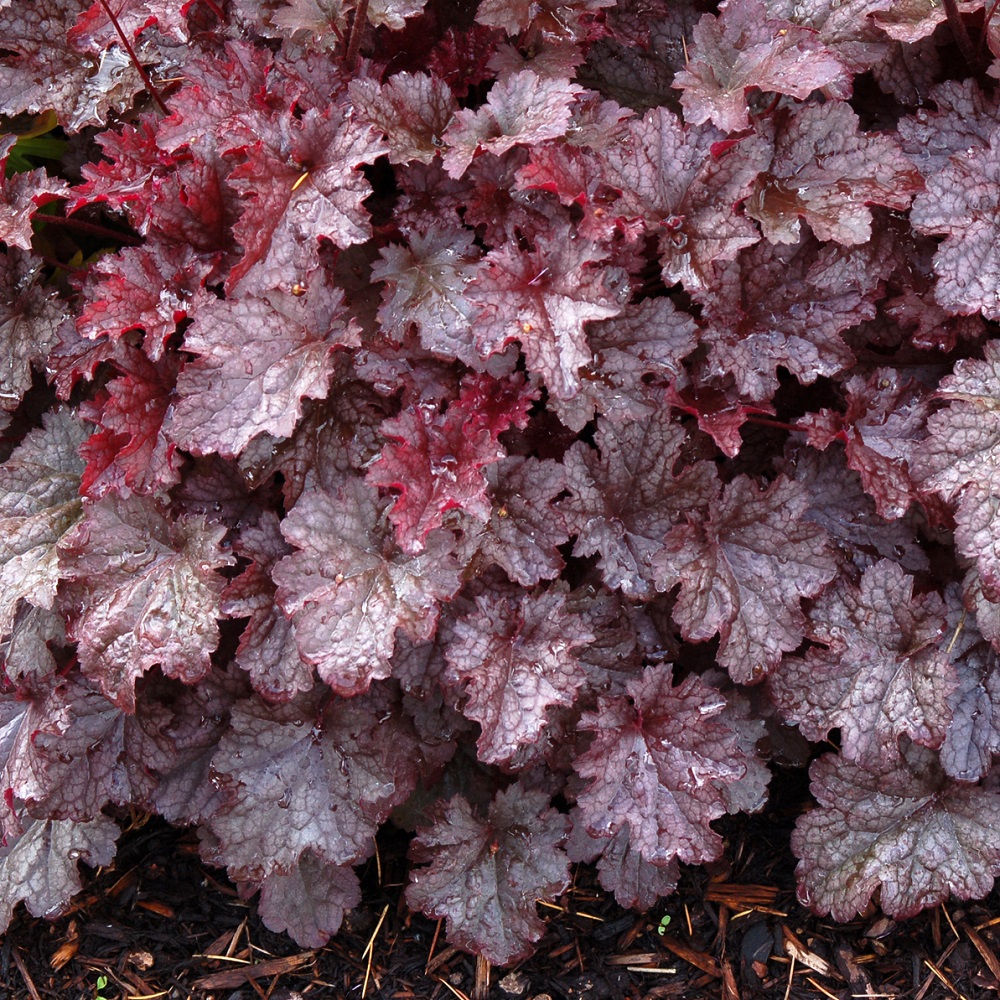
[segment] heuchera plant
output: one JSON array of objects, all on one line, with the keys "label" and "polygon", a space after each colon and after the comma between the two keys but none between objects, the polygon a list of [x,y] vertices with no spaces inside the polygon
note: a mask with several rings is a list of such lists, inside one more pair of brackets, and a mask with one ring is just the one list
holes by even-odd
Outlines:
[{"label": "heuchera plant", "polygon": [[448,940],[502,965],[526,956],[544,930],[535,905],[564,891],[571,862],[590,861],[621,905],[647,908],[675,888],[679,867],[720,856],[719,817],[763,807],[778,727],[794,726],[817,747],[809,772],[816,806],[799,818],[792,840],[801,902],[844,920],[876,901],[893,917],[988,892],[1000,867],[1000,475],[1000,87],[995,3],[870,0],[480,0],[0,0],[0,847],[0,930],[22,900],[34,914],[55,914],[80,886],[78,863],[109,864],[125,806],[199,828],[203,855],[259,901],[264,921],[308,947],[326,942],[361,896],[356,872],[387,820],[412,828],[409,905],[447,923]]}]

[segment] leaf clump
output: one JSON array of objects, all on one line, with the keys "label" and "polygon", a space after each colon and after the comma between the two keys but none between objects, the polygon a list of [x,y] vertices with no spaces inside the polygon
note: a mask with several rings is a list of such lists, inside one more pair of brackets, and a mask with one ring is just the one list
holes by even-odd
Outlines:
[{"label": "leaf clump", "polygon": [[197,826],[203,858],[224,868],[269,924],[312,949],[329,940],[361,897],[358,873],[387,822],[411,824],[408,905],[444,922],[448,940],[499,965],[523,960],[546,932],[538,901],[559,906],[575,863],[589,862],[620,905],[648,909],[675,890],[681,865],[714,862],[724,849],[719,820],[766,807],[777,738],[796,726],[818,806],[799,815],[792,840],[801,902],[844,921],[876,902],[893,917],[988,891],[999,868],[995,758],[1000,751],[1000,268],[1000,76],[962,65],[935,4],[756,0],[642,5],[634,0],[483,0],[476,9],[412,0],[203,4],[0,0],[0,901],[0,931],[22,900],[33,914],[56,914],[80,886],[78,863],[109,864],[123,809]]}]

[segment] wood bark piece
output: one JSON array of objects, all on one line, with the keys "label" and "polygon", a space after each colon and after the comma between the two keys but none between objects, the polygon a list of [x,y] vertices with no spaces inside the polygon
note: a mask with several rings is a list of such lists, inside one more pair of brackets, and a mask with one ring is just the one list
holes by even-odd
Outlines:
[{"label": "wood bark piece", "polygon": [[665,935],[661,940],[662,945],[678,957],[700,969],[715,978],[721,978],[722,974],[715,959],[707,954],[698,952],[674,938]]},{"label": "wood bark piece", "polygon": [[786,927],[782,927],[786,954],[803,965],[823,976],[837,976],[835,972],[828,961],[810,950]]},{"label": "wood bark piece", "polygon": [[315,951],[310,950],[291,956],[273,959],[252,965],[248,965],[211,974],[196,981],[193,986],[202,989],[220,989],[235,988],[249,981],[294,972],[315,959]]}]

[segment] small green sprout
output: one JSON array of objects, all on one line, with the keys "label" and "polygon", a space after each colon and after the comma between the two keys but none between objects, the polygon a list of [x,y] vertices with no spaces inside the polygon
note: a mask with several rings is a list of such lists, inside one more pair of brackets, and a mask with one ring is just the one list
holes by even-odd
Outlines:
[{"label": "small green sprout", "polygon": [[97,977],[94,1000],[108,1000],[103,993],[108,984],[108,977],[104,975],[101,975]]},{"label": "small green sprout", "polygon": [[657,932],[660,936],[664,935],[671,922],[671,916],[668,914],[664,914],[661,918],[657,928]]}]

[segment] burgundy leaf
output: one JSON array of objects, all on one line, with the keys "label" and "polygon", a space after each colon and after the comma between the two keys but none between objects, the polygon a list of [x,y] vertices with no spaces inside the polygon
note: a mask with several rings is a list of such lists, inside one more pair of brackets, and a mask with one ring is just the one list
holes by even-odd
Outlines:
[{"label": "burgundy leaf", "polygon": [[68,409],[59,409],[47,415],[44,427],[29,433],[7,462],[0,466],[0,637],[10,631],[19,599],[24,598],[37,607],[51,609],[61,574],[58,549],[83,512],[79,495],[80,477],[85,467],[76,452],[87,436],[86,426]]},{"label": "burgundy leaf", "polygon": [[339,929],[346,913],[358,905],[362,898],[359,880],[352,867],[327,864],[318,858],[308,848],[288,872],[275,871],[265,877],[260,886],[259,912],[266,926],[277,933],[286,932],[303,948],[321,948]]},{"label": "burgundy leaf", "polygon": [[850,366],[855,357],[840,335],[850,327],[876,314],[863,278],[830,266],[833,254],[808,238],[791,247],[762,243],[741,252],[736,261],[713,265],[715,281],[705,304],[706,328],[703,339],[711,345],[707,369],[710,376],[732,375],[740,392],[756,402],[769,400],[778,388],[777,367],[782,366],[807,385],[821,376],[834,376]]},{"label": "burgundy leaf", "polygon": [[260,441],[264,452],[264,462],[254,461],[243,466],[250,482],[257,484],[279,470],[284,479],[283,493],[287,507],[293,506],[304,491],[315,490],[334,492],[344,479],[357,475],[375,459],[384,443],[378,430],[391,411],[390,404],[365,383],[349,378],[335,378],[327,398],[321,403],[307,402],[303,407],[304,415],[291,438],[284,441],[275,441],[265,434],[257,438],[242,456],[241,464],[253,455],[253,446]]},{"label": "burgundy leaf", "polygon": [[454,232],[461,227],[469,199],[474,198],[475,184],[467,177],[458,180],[450,179],[437,159],[428,165],[413,163],[396,167],[396,173],[400,194],[395,206],[395,219],[400,229],[411,236],[427,233],[430,229],[443,228]]},{"label": "burgundy leaf", "polygon": [[443,154],[443,163],[450,176],[460,178],[478,151],[485,151],[498,156],[520,143],[538,143],[565,135],[570,119],[570,104],[583,89],[569,80],[540,76],[529,68],[503,77],[494,84],[483,107],[476,111],[465,109],[457,111],[442,138],[447,148]]},{"label": "burgundy leaf", "polygon": [[191,52],[185,62],[184,86],[170,97],[170,116],[157,122],[155,141],[163,150],[176,151],[185,146],[195,149],[217,149],[220,136],[227,135],[251,114],[262,110],[266,105],[267,78],[273,67],[273,54],[267,49],[245,41],[229,40],[219,50]]},{"label": "burgundy leaf", "polygon": [[620,104],[634,109],[641,114],[651,108],[677,104],[677,95],[671,86],[675,75],[685,64],[685,46],[693,28],[704,12],[698,5],[690,0],[658,0],[641,4],[635,0],[619,0],[605,15],[605,22],[610,35],[589,47],[587,61],[582,71],[584,81]]},{"label": "burgundy leaf", "polygon": [[218,604],[224,583],[216,568],[233,564],[234,558],[218,547],[226,528],[207,525],[201,516],[169,520],[152,500],[111,494],[87,509],[84,517],[61,542],[60,564],[65,585],[62,595],[71,617],[67,635],[78,643],[82,669],[116,705],[129,712],[135,710],[134,680],[157,664],[168,675],[193,683],[208,674],[211,654],[218,643]]},{"label": "burgundy leaf", "polygon": [[113,45],[120,45],[118,32],[108,13],[113,13],[116,23],[132,42],[146,29],[154,26],[160,34],[178,43],[185,43],[190,39],[185,12],[193,4],[179,0],[109,0],[107,10],[100,0],[95,0],[70,29],[68,36],[74,45],[80,48],[101,52]]},{"label": "burgundy leaf", "polygon": [[922,178],[890,135],[860,132],[858,115],[844,102],[803,105],[779,121],[770,168],[758,178],[746,212],[759,221],[768,241],[780,243],[798,243],[803,219],[819,239],[849,246],[866,243],[871,237],[872,214],[869,205],[878,204],[902,211],[909,207],[912,196],[923,188]]},{"label": "burgundy leaf", "polygon": [[[464,224],[478,229],[485,244],[498,249],[509,243],[521,252],[534,248],[539,239],[561,245],[576,235],[571,212],[544,193],[516,190],[518,172],[529,161],[527,148],[519,146],[500,156],[478,157],[461,178],[467,184],[462,205],[457,209]],[[449,207],[450,197],[445,204]]]},{"label": "burgundy leaf", "polygon": [[204,516],[210,523],[218,523],[233,527],[255,523],[260,516],[264,505],[273,500],[275,493],[269,489],[251,493],[251,489],[258,484],[240,470],[236,463],[213,454],[202,458],[194,459],[184,467],[185,473],[174,493],[177,513],[187,513]]},{"label": "burgundy leaf", "polygon": [[502,28],[511,36],[528,30],[534,23],[545,33],[572,37],[579,28],[580,22],[601,9],[614,6],[614,0],[543,0],[536,3],[531,0],[480,0],[475,19],[479,24]]},{"label": "burgundy leaf", "polygon": [[914,454],[911,466],[915,478],[925,487],[935,491],[948,502],[958,504],[956,542],[963,553],[976,560],[986,593],[991,599],[1000,594],[1000,547],[995,540],[997,479],[1000,455],[1000,345],[991,341],[984,345],[984,360],[966,359],[957,362],[953,374],[942,379],[936,396],[949,404],[927,420],[928,438]]},{"label": "burgundy leaf", "polygon": [[451,555],[455,539],[444,531],[430,534],[420,556],[409,556],[393,550],[375,492],[359,480],[348,480],[335,494],[305,493],[282,523],[282,534],[298,551],[279,560],[273,571],[279,605],[293,620],[300,653],[306,661],[315,665],[324,681],[346,697],[367,689],[372,679],[389,677],[397,627],[414,640],[431,638],[437,623],[438,602],[452,597],[459,588],[459,567]]},{"label": "burgundy leaf", "polygon": [[0,251],[0,354],[5,362],[0,367],[0,412],[17,409],[22,397],[32,383],[31,365],[45,363],[49,351],[56,343],[65,313],[62,304],[43,288],[40,264],[25,252],[15,248]]},{"label": "burgundy leaf", "polygon": [[118,366],[123,372],[123,377],[115,379],[92,401],[85,402],[80,409],[80,414],[100,427],[79,449],[87,464],[80,483],[81,494],[95,501],[110,492],[149,494],[167,489],[178,481],[181,458],[174,443],[163,433],[163,421],[173,400],[172,394],[180,359],[169,354],[154,364],[139,350],[128,348],[119,355]]},{"label": "burgundy leaf", "polygon": [[845,759],[867,765],[891,755],[899,736],[905,734],[917,743],[939,748],[951,721],[949,699],[958,681],[944,644],[946,619],[944,603],[936,593],[913,596],[913,580],[894,563],[883,559],[867,570],[857,586],[841,579],[817,598],[810,612],[810,638],[824,645],[810,649],[804,658],[788,658],[769,677],[770,692],[787,720],[798,724],[807,738],[818,741],[838,726],[841,731],[841,750]]},{"label": "burgundy leaf", "polygon": [[768,762],[758,754],[758,745],[766,746],[770,728],[771,712],[760,707],[761,699],[754,697],[760,689],[744,691],[730,684],[721,670],[710,670],[703,677],[706,683],[718,683],[724,692],[726,704],[720,719],[737,731],[739,753],[746,765],[746,772],[738,780],[720,784],[727,811],[731,816],[741,812],[759,813],[767,802],[771,773]]},{"label": "burgundy leaf", "polygon": [[24,900],[30,913],[38,917],[50,917],[60,914],[83,885],[78,868],[80,860],[93,867],[109,865],[116,854],[116,841],[120,831],[114,821],[102,815],[85,822],[23,818],[23,833],[0,844],[0,931],[6,930],[10,922],[13,908],[19,902]]},{"label": "burgundy leaf", "polygon": [[746,771],[746,761],[738,748],[738,732],[719,718],[727,703],[721,694],[692,675],[674,687],[669,666],[650,667],[627,683],[628,696],[600,697],[597,712],[585,712],[579,727],[596,733],[590,748],[576,760],[574,767],[591,784],[577,797],[580,820],[592,836],[611,837],[628,828],[631,846],[647,862],[662,866],[676,858],[689,864],[711,860],[720,855],[723,841],[709,824],[727,810],[720,786],[740,779]]},{"label": "burgundy leaf", "polygon": [[834,576],[838,568],[821,527],[802,519],[808,505],[807,493],[797,484],[781,476],[763,491],[749,478],[741,475],[726,487],[721,498],[711,504],[708,522],[677,526],[670,531],[661,550],[652,557],[657,588],[667,590],[679,581],[680,591],[674,615],[686,640],[701,641],[720,633],[719,662],[738,683],[759,679],[777,664],[782,653],[798,647],[805,633],[806,620],[800,608],[800,598],[815,596]]},{"label": "burgundy leaf", "polygon": [[[319,237],[326,237],[342,248],[365,241],[372,234],[368,213],[361,205],[372,189],[358,168],[388,151],[388,146],[373,138],[371,127],[347,117],[342,107],[331,105],[322,112],[311,110],[298,118],[289,114],[258,124],[240,123],[246,145],[239,148],[247,158],[230,173],[230,182],[242,195],[243,212],[234,229],[234,237],[244,246],[244,256],[228,277],[227,288],[232,289],[257,264],[270,256],[273,270],[308,265],[309,257],[302,252],[318,247]],[[263,285],[275,284],[265,263]]]},{"label": "burgundy leaf", "polygon": [[583,379],[580,369],[593,363],[593,352],[587,342],[584,326],[587,322],[621,315],[627,290],[624,272],[613,266],[597,267],[606,260],[607,251],[561,227],[550,236],[539,236],[533,251],[526,252],[508,243],[486,255],[483,268],[466,292],[481,311],[475,322],[476,349],[484,358],[500,352],[514,340],[519,340],[529,371],[540,373],[549,392],[562,399],[570,399],[580,391]]},{"label": "burgundy leaf", "polygon": [[767,403],[748,404],[736,387],[730,384],[724,388],[712,380],[703,383],[704,372],[697,373],[697,381],[689,383],[686,372],[667,387],[666,401],[671,407],[696,418],[699,429],[710,436],[721,451],[731,458],[739,454],[743,443],[741,428],[752,415],[774,416],[774,407]]},{"label": "burgundy leaf", "polygon": [[32,235],[31,219],[36,209],[60,197],[64,197],[67,189],[65,182],[47,176],[42,169],[13,174],[8,178],[5,173],[9,154],[17,141],[17,137],[12,135],[0,138],[0,239],[10,247],[17,247],[30,251]]},{"label": "burgundy leaf", "polygon": [[872,76],[882,92],[892,96],[902,105],[917,106],[927,101],[935,84],[941,79],[943,72],[939,49],[934,39],[926,36],[911,44],[898,41],[891,41],[887,54],[872,68]]},{"label": "burgundy leaf", "polygon": [[650,231],[657,234],[664,281],[669,285],[681,282],[690,291],[711,286],[712,276],[707,267],[714,260],[733,260],[740,249],[757,242],[760,237],[750,221],[734,211],[749,195],[754,177],[766,167],[771,150],[766,142],[754,136],[726,145],[724,134],[711,127],[684,127],[667,108],[654,108],[641,119],[634,119],[622,139],[599,154],[606,165],[606,181],[623,193],[614,208],[616,215],[641,217]]},{"label": "burgundy leaf", "polygon": [[988,320],[1000,319],[1000,259],[996,250],[1000,225],[1000,129],[993,128],[987,146],[976,141],[952,156],[941,170],[927,179],[926,190],[914,200],[911,222],[916,231],[945,237],[934,256],[934,269],[939,278],[934,292],[937,301],[949,311],[965,315],[980,311]]},{"label": "burgundy leaf", "polygon": [[963,584],[962,598],[964,607],[975,616],[975,624],[977,629],[992,646],[1000,652],[1000,603],[996,603],[987,598],[977,571],[973,566],[966,574]]},{"label": "burgundy leaf", "polygon": [[564,456],[568,497],[557,504],[571,534],[575,534],[574,556],[600,555],[598,566],[606,586],[620,589],[628,598],[650,599],[655,591],[654,559],[670,529],[713,500],[719,491],[715,470],[707,461],[684,467],[682,450],[688,438],[682,427],[671,419],[669,410],[665,407],[647,420],[617,427],[602,421],[595,437],[596,451],[579,441]]},{"label": "burgundy leaf", "polygon": [[446,144],[442,137],[459,105],[444,80],[432,74],[401,72],[391,76],[382,86],[372,79],[359,79],[352,81],[349,91],[351,99],[361,118],[369,122],[384,134],[389,145],[388,157],[394,163],[420,162],[429,164]]},{"label": "burgundy leaf", "polygon": [[660,898],[671,895],[676,889],[680,874],[679,865],[675,857],[665,865],[654,865],[645,860],[631,845],[628,827],[623,827],[611,838],[592,837],[581,822],[575,820],[566,849],[568,855],[573,862],[596,860],[601,886],[613,894],[619,906],[645,911],[652,908]]},{"label": "burgundy leaf", "polygon": [[809,507],[805,515],[808,520],[822,527],[844,559],[862,572],[881,558],[890,558],[912,573],[928,569],[928,559],[914,534],[911,524],[905,519],[888,522],[876,513],[874,500],[865,492],[860,476],[848,467],[843,449],[834,445],[821,454],[808,448],[793,453],[792,477],[804,485],[809,493]]},{"label": "burgundy leaf", "polygon": [[87,301],[77,321],[78,332],[93,340],[106,332],[116,338],[133,329],[143,329],[146,334],[144,349],[153,360],[158,360],[182,320],[194,317],[201,307],[213,301],[214,297],[203,287],[211,266],[193,254],[189,246],[173,246],[157,241],[141,247],[127,247],[118,254],[104,257],[88,274]]},{"label": "burgundy leaf", "polygon": [[909,475],[909,458],[921,450],[929,408],[929,394],[922,384],[913,380],[902,380],[897,369],[880,368],[866,379],[856,375],[843,384],[848,401],[844,415],[822,411],[818,414],[808,414],[796,424],[806,430],[809,443],[823,451],[834,439],[845,443],[848,465],[859,473],[865,489],[874,500],[878,514],[888,520],[903,516],[917,492]]},{"label": "burgundy leaf", "polygon": [[637,606],[624,599],[620,592],[585,586],[567,594],[567,607],[582,616],[588,627],[596,636],[595,641],[576,652],[581,666],[588,671],[591,687],[617,694],[624,693],[626,683],[638,670],[644,657],[651,663],[664,662],[678,650],[673,635],[674,626],[662,603],[655,601]]},{"label": "burgundy leaf", "polygon": [[926,284],[922,281],[915,287],[906,288],[901,295],[884,303],[883,310],[909,337],[916,348],[951,353],[960,342],[967,341],[977,342],[984,339],[985,321],[980,313],[967,316],[953,314],[938,303],[934,297],[933,278],[928,267],[928,280]]},{"label": "burgundy leaf", "polygon": [[[322,51],[331,50],[341,43],[348,23],[348,5],[341,0],[282,0],[271,13],[267,13],[265,8],[254,12],[256,18],[265,21],[259,28],[265,35],[293,39],[300,44],[305,43],[311,50]],[[243,4],[249,13],[253,8],[248,4]]]},{"label": "burgundy leaf", "polygon": [[0,640],[0,671],[13,683],[29,678],[39,678],[53,673],[57,668],[57,663],[52,651],[53,646],[57,648],[65,644],[65,629],[62,617],[54,612],[22,602],[17,607],[7,636]]},{"label": "burgundy leaf", "polygon": [[465,798],[457,794],[438,810],[431,824],[419,830],[410,852],[411,860],[430,863],[411,872],[406,898],[409,905],[436,919],[447,918],[447,939],[455,945],[484,956],[493,964],[508,965],[526,956],[546,929],[536,910],[536,900],[551,901],[569,885],[568,861],[560,846],[565,836],[566,818],[546,807],[550,798],[545,792],[527,790],[516,784],[497,794],[483,818],[474,814]]},{"label": "burgundy leaf", "polygon": [[377,26],[381,25],[396,31],[405,28],[405,18],[414,17],[422,12],[428,0],[371,0],[368,9],[368,18],[371,23]]},{"label": "burgundy leaf", "polygon": [[[893,39],[912,44],[931,35],[939,24],[945,21],[948,15],[945,7],[939,6],[936,0],[897,0],[885,10],[876,10],[871,19]],[[983,8],[984,4],[983,0],[960,0],[956,5],[961,14],[970,14]]]},{"label": "burgundy leaf", "polygon": [[0,9],[0,49],[8,53],[0,58],[0,112],[7,115],[55,110],[60,123],[67,131],[76,132],[89,125],[103,125],[111,111],[124,111],[144,85],[124,49],[117,46],[106,49],[97,56],[83,53],[73,45],[67,35],[68,29],[90,4],[85,0],[9,0]]},{"label": "burgundy leaf", "polygon": [[[239,247],[234,243],[232,230],[240,209],[239,195],[226,181],[232,164],[214,148],[178,154],[176,165],[164,175],[152,177],[145,228],[164,240],[171,256],[178,255],[183,259],[191,252],[197,263],[180,277],[167,271],[169,289],[179,280],[183,283],[179,294],[183,302],[187,288],[194,276],[208,270],[207,284],[214,284],[225,276],[230,264],[240,257]],[[169,295],[159,307],[164,314],[171,302]],[[184,309],[192,315],[199,302],[195,301]]]},{"label": "burgundy leaf", "polygon": [[[463,589],[443,607],[436,631],[429,640],[412,641],[403,632],[398,636],[392,662],[392,676],[398,679],[407,696],[420,699],[426,708],[443,690],[447,662],[444,654],[454,635],[455,624],[460,616],[475,611],[474,596],[484,589],[477,579]],[[513,588],[498,588],[499,594],[513,598],[517,596]],[[448,697],[457,703],[457,697],[449,690]],[[468,723],[468,728],[472,730],[472,724]]]},{"label": "burgundy leaf", "polygon": [[447,683],[464,686],[465,700],[462,713],[480,724],[479,759],[490,764],[509,761],[520,747],[535,741],[543,729],[549,706],[569,706],[584,681],[574,651],[596,639],[580,618],[565,609],[565,596],[551,590],[540,594],[526,595],[518,602],[490,596],[478,597],[475,612],[457,620],[452,640],[445,650]]},{"label": "burgundy leaf", "polygon": [[176,761],[176,753],[172,745],[158,746],[143,729],[146,720],[126,715],[76,672],[64,678],[54,675],[38,683],[29,700],[8,704],[0,739],[0,755],[3,759],[0,784],[26,803],[32,816],[84,821],[95,818],[107,803],[146,805],[156,785],[155,769],[168,770]]},{"label": "burgundy leaf", "polygon": [[578,145],[547,143],[530,149],[530,161],[517,171],[517,185],[520,190],[548,192],[556,196],[563,205],[583,214],[577,225],[579,235],[596,242],[612,238],[617,222],[611,207],[615,198],[615,192],[606,184],[600,162],[591,151]]},{"label": "burgundy leaf", "polygon": [[706,13],[693,29],[693,45],[689,44],[690,59],[685,69],[676,75],[674,86],[684,90],[681,100],[687,123],[700,124],[709,119],[726,133],[750,127],[746,94],[751,88],[790,95],[804,101],[815,89],[839,82],[844,85],[845,68],[833,52],[823,46],[815,30],[799,26],[778,18],[768,18],[764,4],[758,0],[742,0],[726,5],[719,17]]},{"label": "burgundy leaf", "polygon": [[[434,357],[422,349],[417,338],[411,335],[400,342],[393,342],[383,338],[367,341],[360,351],[354,352],[352,359],[353,374],[364,381],[375,394],[387,401],[382,409],[392,412],[412,406],[422,406],[429,411],[440,411],[460,394],[464,373],[454,364]],[[496,385],[496,379],[513,373],[513,358],[498,359],[496,375],[486,383]],[[393,388],[402,390],[401,395],[393,392]],[[479,375],[467,375],[472,380]]]},{"label": "burgundy leaf", "polygon": [[828,753],[810,767],[811,789],[820,806],[800,816],[792,837],[792,849],[801,859],[796,869],[801,903],[841,921],[851,920],[866,908],[874,892],[880,890],[880,906],[890,916],[902,920],[950,898],[980,898],[989,892],[1000,864],[1000,848],[994,835],[1000,820],[1000,793],[982,787],[947,781],[933,751],[913,745],[869,770]]},{"label": "burgundy leaf", "polygon": [[255,690],[268,701],[285,701],[313,686],[313,668],[301,658],[296,644],[293,625],[281,612],[275,600],[276,588],[271,575],[274,565],[291,551],[282,537],[277,519],[269,511],[257,525],[247,527],[241,535],[236,554],[253,559],[243,573],[228,584],[220,602],[220,611],[233,618],[248,617],[248,622],[241,635],[235,662],[249,673]]},{"label": "burgundy leaf", "polygon": [[[948,601],[947,647],[958,681],[949,699],[951,720],[940,753],[941,766],[949,776],[960,781],[973,782],[981,780],[991,768],[994,754],[1000,752],[1000,714],[995,710],[1000,704],[1000,674],[996,650],[983,636],[989,629],[989,623],[984,622],[982,632],[979,627],[979,615],[973,620],[956,598]],[[949,591],[946,597],[953,598],[955,592]]]},{"label": "burgundy leaf", "polygon": [[252,438],[263,431],[282,437],[290,436],[302,411],[302,398],[325,397],[333,370],[332,354],[336,347],[358,344],[356,325],[343,313],[343,292],[316,276],[302,295],[290,294],[274,289],[262,297],[221,300],[204,305],[194,326],[185,333],[185,348],[199,356],[180,370],[175,403],[165,429],[174,442],[198,455],[214,451],[229,458],[240,453]]},{"label": "burgundy leaf", "polygon": [[[177,824],[204,823],[218,806],[221,794],[218,785],[211,780],[211,763],[221,738],[229,726],[230,711],[237,700],[249,694],[244,675],[234,668],[226,672],[215,669],[196,685],[186,685],[158,674],[144,685],[136,710],[144,735],[157,751],[156,785],[151,796],[151,806],[168,821]],[[168,757],[168,766],[164,767],[161,760]]]},{"label": "burgundy leaf", "polygon": [[55,331],[55,341],[46,360],[46,373],[59,399],[65,401],[69,400],[74,389],[82,379],[87,382],[93,381],[102,364],[115,359],[122,351],[124,341],[113,341],[105,335],[95,341],[88,340],[80,336],[72,322],[62,322]]},{"label": "burgundy leaf", "polygon": [[511,579],[527,587],[533,586],[543,579],[555,579],[565,565],[558,548],[569,539],[564,517],[551,503],[565,487],[565,475],[562,465],[550,460],[511,456],[484,468],[491,505],[490,519],[478,540],[480,554],[500,566]]},{"label": "burgundy leaf", "polygon": [[818,31],[821,40],[853,73],[864,73],[884,57],[887,50],[885,35],[875,24],[872,15],[890,8],[896,0],[844,0],[835,6],[827,0],[764,0],[770,16],[785,19]]},{"label": "burgundy leaf", "polygon": [[587,340],[593,351],[593,360],[581,370],[580,392],[570,400],[554,399],[550,401],[563,423],[579,432],[598,413],[617,424],[650,418],[662,405],[661,389],[683,371],[682,359],[694,350],[697,343],[697,326],[689,315],[676,309],[669,298],[644,299],[637,305],[626,305],[623,315],[589,325]]},{"label": "burgundy leaf", "polygon": [[222,739],[212,765],[224,800],[209,822],[220,843],[220,853],[233,878],[260,881],[277,872],[288,872],[308,849],[315,858],[331,864],[349,865],[368,856],[376,829],[394,807],[406,799],[418,779],[419,752],[413,727],[402,717],[392,695],[382,688],[354,698],[330,700],[318,692],[302,695],[284,705],[269,705],[256,698],[237,703],[232,712],[231,728]]},{"label": "burgundy leaf", "polygon": [[401,490],[389,513],[401,548],[412,555],[420,552],[429,533],[442,525],[446,513],[458,507],[482,522],[489,520],[492,508],[486,493],[486,479],[482,469],[504,457],[505,451],[496,438],[512,424],[523,426],[530,393],[519,376],[505,382],[486,376],[466,380],[462,393],[443,414],[426,412],[420,405],[406,410],[398,417],[383,422],[381,430],[391,441],[368,471],[367,480],[372,484]]},{"label": "burgundy leaf", "polygon": [[932,88],[930,97],[937,109],[920,108],[912,115],[903,117],[898,124],[903,150],[927,179],[942,170],[953,154],[961,154],[973,149],[985,150],[989,147],[991,134],[1000,122],[1000,109],[996,95],[985,93],[974,78],[962,81],[952,80],[945,81]]},{"label": "burgundy leaf", "polygon": [[[227,867],[244,902],[259,891],[262,919],[316,949],[347,924],[366,862],[390,819],[415,833],[409,900],[488,963],[520,962],[544,931],[544,904],[566,887],[568,857],[586,859],[621,905],[650,908],[675,889],[679,864],[720,857],[723,837],[766,803],[772,766],[802,768],[828,740],[842,753],[813,770],[820,805],[798,825],[803,897],[841,916],[882,904],[896,915],[988,888],[1000,862],[993,845],[1000,736],[1000,350],[998,66],[961,67],[1000,50],[1000,20],[983,0],[903,0],[69,0],[0,0],[0,360],[0,918],[21,901],[55,912],[78,883],[74,861],[111,858],[110,812],[197,827],[204,861]],[[99,848],[69,841],[94,822]]]},{"label": "burgundy leaf", "polygon": [[962,493],[955,519],[955,543],[960,552],[976,562],[984,592],[989,600],[1000,595],[1000,586],[995,582],[1000,574],[1000,549],[997,526],[1000,521],[1000,499],[994,489],[971,485]]},{"label": "burgundy leaf", "polygon": [[385,330],[400,340],[411,322],[417,324],[422,345],[428,350],[442,356],[456,358],[473,368],[482,368],[483,363],[476,348],[475,328],[479,307],[467,293],[467,286],[478,275],[480,253],[474,245],[474,233],[469,230],[432,224],[425,233],[413,233],[406,248],[392,244],[380,249],[382,259],[372,269],[372,279],[387,282],[378,318]]},{"label": "burgundy leaf", "polygon": [[120,131],[110,129],[99,134],[96,139],[108,160],[82,164],[81,171],[85,181],[74,189],[74,197],[67,206],[67,213],[76,211],[86,204],[103,204],[114,210],[125,211],[134,227],[141,233],[148,228],[155,181],[164,177],[177,165],[177,159],[159,147],[157,121],[152,115],[138,117],[138,125],[124,125]]},{"label": "burgundy leaf", "polygon": [[471,89],[494,77],[488,63],[502,38],[502,34],[496,30],[480,24],[473,24],[466,30],[459,30],[454,26],[449,26],[427,57],[427,67],[433,75],[444,80],[458,99],[466,97]]}]

